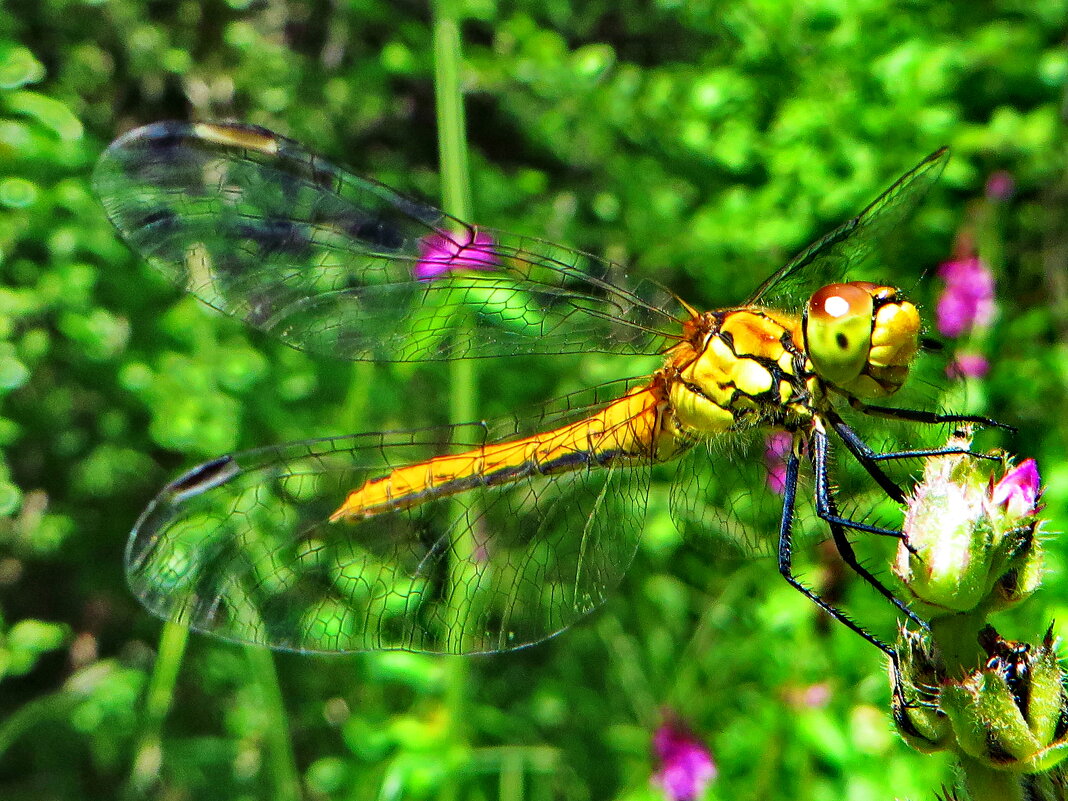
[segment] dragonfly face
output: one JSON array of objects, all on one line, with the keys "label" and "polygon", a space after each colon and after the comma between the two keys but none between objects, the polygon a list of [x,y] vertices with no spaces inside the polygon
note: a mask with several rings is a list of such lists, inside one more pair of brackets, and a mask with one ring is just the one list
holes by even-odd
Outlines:
[{"label": "dragonfly face", "polygon": [[[554,244],[470,226],[372,181],[350,175],[265,129],[245,125],[160,123],[125,134],[101,158],[93,180],[109,217],[130,245],[167,276],[206,302],[299,348],[339,358],[414,361],[588,352],[662,355],[663,367],[643,379],[618,381],[555,401],[542,412],[467,425],[299,442],[226,456],[194,469],[162,489],[136,524],[126,553],[130,587],[152,612],[223,637],[284,649],[327,652],[398,648],[447,653],[495,652],[525,646],[556,634],[603,602],[627,570],[640,536],[652,469],[663,462],[680,462],[672,510],[681,526],[693,519],[693,493],[697,444],[774,427],[795,435],[779,533],[780,569],[790,581],[789,546],[802,453],[811,464],[816,481],[815,506],[838,543],[842,526],[887,533],[840,517],[826,479],[827,431],[835,431],[879,487],[899,501],[903,495],[836,411],[842,401],[860,411],[902,387],[917,349],[920,324],[916,309],[893,289],[861,280],[872,273],[872,252],[937,177],[947,157],[943,149],[923,160],[862,212],[780,269],[739,306],[699,314],[682,302],[665,304],[622,284],[617,265]],[[906,419],[927,424],[952,419],[910,412]],[[458,319],[465,320],[464,337],[452,335]]]}]

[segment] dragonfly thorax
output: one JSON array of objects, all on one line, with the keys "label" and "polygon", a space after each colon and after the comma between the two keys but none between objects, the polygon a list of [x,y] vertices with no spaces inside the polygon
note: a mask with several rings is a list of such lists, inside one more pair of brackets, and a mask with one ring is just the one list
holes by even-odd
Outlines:
[{"label": "dragonfly thorax", "polygon": [[916,306],[902,298],[896,289],[865,282],[824,285],[811,296],[803,316],[802,331],[804,347],[820,379],[846,395],[861,399],[885,398],[900,389],[919,347],[920,319]]},{"label": "dragonfly thorax", "polygon": [[707,435],[759,425],[785,425],[811,418],[814,393],[819,391],[814,371],[801,346],[801,320],[793,316],[763,308],[750,307],[705,313],[691,321],[690,336],[673,350],[671,359],[663,371],[668,383],[668,398],[676,423],[690,435]]}]

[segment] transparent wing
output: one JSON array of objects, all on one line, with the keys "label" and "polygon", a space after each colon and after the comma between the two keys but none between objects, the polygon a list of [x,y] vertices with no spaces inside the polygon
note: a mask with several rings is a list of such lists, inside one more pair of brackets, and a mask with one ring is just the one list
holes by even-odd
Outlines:
[{"label": "transparent wing", "polygon": [[852,280],[872,280],[872,275],[858,272],[878,250],[886,246],[892,231],[908,218],[930,188],[937,180],[949,159],[948,148],[941,148],[928,156],[900,178],[858,215],[811,245],[766,280],[747,300],[746,305],[760,304],[774,308],[796,309],[817,289],[827,284]]},{"label": "transparent wing", "polygon": [[[773,556],[776,552],[784,502],[782,491],[790,440],[786,432],[754,429],[743,433],[718,437],[684,455],[679,462],[669,498],[671,517],[686,540],[700,550],[741,558]],[[830,473],[834,497],[840,513],[853,521],[900,530],[901,508],[886,497],[847,450],[832,438]],[[796,547],[830,537],[830,527],[815,514],[815,485],[810,464],[803,460],[793,512],[792,539]],[[887,466],[893,478],[904,481],[910,469],[920,466],[918,460],[911,464]],[[884,539],[847,531],[850,540],[861,542]],[[880,547],[880,543],[868,542],[871,547]],[[878,448],[883,441],[871,443]]]},{"label": "transparent wing", "polygon": [[[297,651],[335,652],[392,649],[442,653],[486,653],[518,648],[550,637],[601,604],[630,564],[644,519],[650,470],[641,460],[612,465],[585,464],[578,470],[552,476],[534,475],[504,486],[475,485],[463,493],[381,513],[354,523],[328,521],[350,490],[395,468],[445,453],[463,452],[518,432],[514,418],[491,425],[467,425],[420,431],[370,434],[303,442],[230,455],[198,467],[165,487],[141,516],[127,548],[127,573],[132,590],[155,615],[229,639]],[[599,405],[580,407],[571,399],[543,425],[558,425],[588,413]]]},{"label": "transparent wing", "polygon": [[[174,282],[208,304],[270,333],[297,348],[346,359],[405,361],[562,352],[658,353],[679,331],[678,321],[656,301],[613,283],[624,278],[619,267],[593,256],[538,240],[467,225],[426,204],[411,200],[376,182],[350,175],[305,150],[293,141],[253,125],[162,122],[137,129],[116,140],[100,158],[93,183],[110,219],[130,246]],[[459,317],[469,322],[465,337],[450,336]]]},{"label": "transparent wing", "polygon": [[[769,453],[768,437],[782,436],[787,442],[790,436],[759,429],[751,429],[743,432],[719,435],[692,449],[679,461],[669,497],[671,514],[676,526],[689,542],[701,549],[722,550],[725,546],[728,553],[736,557],[763,556],[774,553],[782,514],[783,501],[780,484],[776,486],[775,475],[781,476],[785,461],[785,451],[781,450],[774,459]],[[803,472],[804,480],[799,487],[794,531],[798,539],[826,536],[815,516],[812,505],[811,483]]]}]

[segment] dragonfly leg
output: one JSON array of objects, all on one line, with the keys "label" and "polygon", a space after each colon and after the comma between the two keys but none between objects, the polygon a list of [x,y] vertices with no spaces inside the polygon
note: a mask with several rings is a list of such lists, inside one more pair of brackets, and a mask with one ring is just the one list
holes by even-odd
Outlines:
[{"label": "dragonfly leg", "polygon": [[828,442],[826,433],[821,430],[815,430],[810,440],[812,462],[816,480],[815,497],[817,515],[829,525],[833,540],[844,562],[866,582],[914,623],[926,630],[930,627],[875,576],[859,562],[853,547],[846,534],[846,528],[881,534],[885,532],[901,539],[901,532],[883,529],[843,518],[839,513],[829,482],[827,464]]},{"label": "dragonfly leg", "polygon": [[[902,504],[906,503],[906,496],[899,486],[884,472],[877,462],[959,454],[968,454],[978,458],[989,459],[997,461],[999,457],[988,454],[976,453],[966,448],[947,446],[937,448],[919,449],[883,452],[876,452],[862,440],[850,426],[834,410],[830,410],[823,416],[848,449],[861,465],[892,500]],[[975,422],[978,418],[972,418],[962,422]]]},{"label": "dragonfly leg", "polygon": [[783,492],[783,510],[780,526],[778,546],[778,564],[779,572],[789,584],[833,618],[838,621],[886,654],[896,668],[898,661],[897,653],[893,648],[869,632],[853,620],[845,613],[822,598],[813,590],[806,586],[794,575],[792,565],[792,527],[800,462],[800,456],[793,451],[787,463]]},{"label": "dragonfly leg", "polygon": [[1013,433],[1018,430],[1014,427],[991,418],[977,415],[943,414],[920,410],[904,409],[866,404],[854,398],[850,398],[850,404],[855,410],[868,415],[932,425],[962,423],[969,423],[988,428],[997,428]]},{"label": "dragonfly leg", "polygon": [[892,686],[891,709],[893,719],[899,730],[921,740],[927,738],[915,725],[908,714],[908,710],[915,709],[935,709],[935,702],[922,699],[914,700],[907,697],[904,678],[896,653],[891,659],[891,682]]},{"label": "dragonfly leg", "polygon": [[[902,504],[906,502],[905,494],[869,455],[878,455],[873,451],[839,418],[832,412],[825,415],[827,421],[839,435],[848,449],[892,500]],[[822,484],[825,488],[821,491],[819,483],[816,491],[817,511],[820,517],[827,522],[862,532],[901,539],[901,531],[872,525],[840,516],[834,509],[832,504],[826,502],[831,494],[826,476],[826,453],[828,445],[826,435],[821,432],[814,432],[813,445],[818,436],[823,449],[822,454],[812,453],[815,466],[817,458],[823,461],[824,467]],[[817,468],[817,476],[821,475]]]}]

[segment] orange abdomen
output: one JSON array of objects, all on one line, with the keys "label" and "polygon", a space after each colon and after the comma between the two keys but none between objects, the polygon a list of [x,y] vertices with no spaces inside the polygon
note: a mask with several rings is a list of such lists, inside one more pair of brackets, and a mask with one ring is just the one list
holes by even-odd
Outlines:
[{"label": "orange abdomen", "polygon": [[590,417],[557,429],[512,441],[485,445],[461,454],[439,456],[426,461],[396,469],[383,477],[371,480],[349,494],[344,502],[331,516],[331,521],[366,518],[389,511],[413,507],[428,501],[476,488],[511,483],[530,476],[555,474],[627,460],[659,460],[674,454],[678,449],[673,436],[662,427],[663,391],[654,383],[640,388],[612,403]]}]

